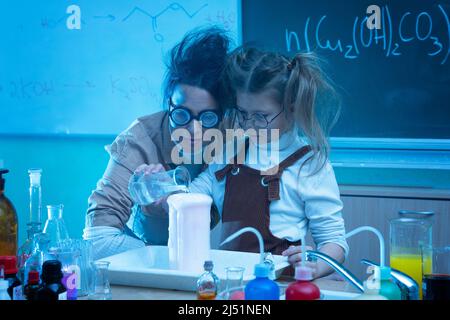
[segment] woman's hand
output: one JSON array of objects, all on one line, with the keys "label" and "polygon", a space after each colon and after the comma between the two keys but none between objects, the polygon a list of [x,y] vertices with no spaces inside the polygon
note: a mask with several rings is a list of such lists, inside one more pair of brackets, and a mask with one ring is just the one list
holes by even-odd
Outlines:
[{"label": "woman's hand", "polygon": [[[151,204],[143,207],[143,213],[164,216],[168,212],[168,208],[166,202],[166,197],[157,200]],[[143,164],[139,166],[135,169],[134,174],[138,174],[142,173],[145,175],[161,172],[166,170],[161,163],[156,163],[154,164]]]},{"label": "woman's hand", "polygon": [[[288,257],[288,261],[292,266],[297,267],[295,266],[300,266],[302,262],[302,246],[291,246],[283,252],[282,253],[283,256],[287,256]],[[315,279],[317,272],[317,264],[318,263],[314,262],[305,261],[305,265],[313,269],[313,276]],[[308,251],[308,250],[312,250],[312,247],[308,246],[305,246],[305,250]]]},{"label": "woman's hand", "polygon": [[136,174],[143,173],[147,175],[148,174],[156,173],[158,172],[165,171],[165,170],[162,164],[158,163],[154,164],[143,164],[137,167],[134,172]]}]

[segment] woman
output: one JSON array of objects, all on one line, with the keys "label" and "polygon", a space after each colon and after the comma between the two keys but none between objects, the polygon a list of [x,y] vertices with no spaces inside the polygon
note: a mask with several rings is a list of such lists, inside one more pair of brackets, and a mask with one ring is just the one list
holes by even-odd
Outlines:
[{"label": "woman", "polygon": [[[175,168],[171,155],[173,148],[178,146],[171,138],[171,132],[178,128],[186,128],[193,138],[200,136],[202,129],[219,127],[223,112],[224,98],[221,94],[220,77],[225,64],[230,43],[229,39],[222,30],[214,27],[190,32],[171,51],[165,80],[164,101],[168,110],[139,118],[117,137],[109,148],[110,159],[104,175],[89,198],[86,225],[83,235],[84,239],[93,241],[95,260],[100,258],[147,245],[166,245],[168,238],[168,218],[161,208],[155,205],[141,206],[134,204],[128,192],[128,182],[132,174],[144,164],[158,163],[158,166],[150,166],[146,171],[159,170],[162,165],[166,170]],[[204,168],[204,164],[186,164],[191,175],[194,179]],[[190,155],[185,153],[181,156],[188,158],[200,150],[194,150]],[[200,145],[196,139],[190,141],[192,147]],[[217,222],[213,215],[212,226]]]}]

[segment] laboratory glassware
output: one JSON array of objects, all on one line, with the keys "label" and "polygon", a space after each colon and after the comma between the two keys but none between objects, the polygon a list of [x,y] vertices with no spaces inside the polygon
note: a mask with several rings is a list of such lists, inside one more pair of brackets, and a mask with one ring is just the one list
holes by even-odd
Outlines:
[{"label": "laboratory glassware", "polygon": [[17,235],[18,227],[18,220],[16,211],[11,201],[4,195],[5,180],[2,176],[10,171],[6,169],[0,169],[0,256],[16,256],[17,252],[17,243],[18,239]]},{"label": "laboratory glassware", "polygon": [[219,279],[212,270],[214,266],[212,261],[209,260],[204,262],[204,273],[200,277],[197,282],[197,299],[202,300],[214,300],[218,292],[219,283]]},{"label": "laboratory glassware", "polygon": [[432,247],[428,246],[423,248],[422,257],[423,279],[423,296],[424,300],[450,300],[450,246],[442,247]]},{"label": "laboratory glassware", "polygon": [[69,238],[68,232],[65,223],[63,219],[63,210],[64,206],[61,204],[57,205],[48,205],[47,207],[48,213],[48,217],[43,230],[43,233],[48,234],[50,238],[49,251],[50,251],[58,247],[60,242]]},{"label": "laboratory glassware", "polygon": [[42,203],[41,194],[41,177],[42,169],[29,169],[28,171],[30,180],[29,195],[29,219],[27,225],[27,238],[26,240],[19,249],[17,254],[18,258],[19,278],[23,281],[25,277],[24,274],[24,268],[26,260],[32,255],[33,249],[33,238],[34,234],[41,232],[42,227],[41,224],[41,201]]},{"label": "laboratory glassware", "polygon": [[107,261],[97,261],[92,264],[95,266],[94,277],[94,282],[88,297],[89,300],[112,300],[112,295],[108,275],[108,268],[110,263]]},{"label": "laboratory glassware", "polygon": [[235,266],[237,267],[228,267],[224,270],[226,270],[226,277],[225,286],[224,290],[226,291],[228,296],[224,298],[234,300],[234,297],[239,300],[239,296],[243,296],[243,292],[242,288],[243,282],[243,276],[245,269],[244,267],[239,267]]},{"label": "laboratory glassware", "polygon": [[174,169],[169,171],[163,171],[147,174],[143,172],[133,174],[130,179],[128,189],[131,197],[134,202],[140,205],[148,205],[160,199],[173,193],[182,192],[188,192],[191,180],[189,172],[184,166],[179,166]]},{"label": "laboratory glassware", "polygon": [[432,232],[433,212],[423,211],[411,211],[403,210],[399,212],[400,217],[390,221],[390,266],[393,268],[405,273],[414,279],[419,284],[419,293],[421,299],[422,273],[422,247],[432,246]]}]

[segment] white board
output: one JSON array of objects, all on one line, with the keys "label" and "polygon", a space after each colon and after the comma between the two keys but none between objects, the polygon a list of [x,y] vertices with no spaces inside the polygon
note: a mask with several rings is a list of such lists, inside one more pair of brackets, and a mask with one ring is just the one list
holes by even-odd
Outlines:
[{"label": "white board", "polygon": [[[81,0],[77,1],[47,0],[43,2],[30,0],[6,0],[0,11],[0,111],[1,117],[0,134],[116,134],[125,129],[136,117],[162,110],[162,82],[165,69],[164,58],[169,49],[181,39],[186,32],[196,27],[212,24],[224,27],[238,43],[238,24],[239,0],[183,0],[176,2],[165,0],[114,0]],[[67,8],[74,3],[79,7],[79,30],[76,24],[73,8]]]}]

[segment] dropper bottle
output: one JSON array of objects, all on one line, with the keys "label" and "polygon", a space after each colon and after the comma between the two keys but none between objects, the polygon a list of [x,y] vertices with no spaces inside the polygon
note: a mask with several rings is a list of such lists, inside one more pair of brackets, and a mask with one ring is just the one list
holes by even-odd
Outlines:
[{"label": "dropper bottle", "polygon": [[401,291],[399,287],[394,283],[393,283],[391,275],[391,268],[386,266],[380,268],[380,295],[381,295],[385,296],[388,300],[401,300],[402,298]]},{"label": "dropper bottle", "polygon": [[374,233],[378,237],[380,250],[380,267],[377,267],[380,275],[376,277],[379,284],[379,294],[385,297],[390,300],[401,300],[401,293],[400,289],[392,280],[391,272],[391,268],[385,265],[385,245],[384,238],[380,231],[372,227],[368,226],[363,226],[355,229],[345,235],[345,238],[348,238],[363,231],[369,231]]},{"label": "dropper bottle", "polygon": [[296,281],[288,286],[286,290],[286,300],[316,300],[320,299],[320,288],[310,281],[314,280],[312,274],[312,269],[306,266],[298,266],[295,270],[295,277]]},{"label": "dropper bottle", "polygon": [[388,300],[387,298],[379,293],[379,289],[376,288],[369,285],[370,281],[364,281],[364,293],[356,297],[355,300]]},{"label": "dropper bottle", "polygon": [[280,290],[278,284],[272,280],[269,279],[270,271],[270,267],[266,264],[256,264],[254,270],[255,279],[248,282],[245,288],[245,300],[279,300],[280,294]]},{"label": "dropper bottle", "polygon": [[306,255],[305,240],[303,237],[301,243],[302,256],[301,265],[295,268],[295,277],[296,281],[288,286],[286,290],[286,300],[316,300],[320,299],[320,288],[310,281],[314,280],[313,279],[313,269],[305,265],[306,261]]},{"label": "dropper bottle", "polygon": [[277,283],[269,278],[271,271],[270,265],[264,262],[264,244],[262,236],[257,229],[250,227],[245,227],[231,235],[220,244],[222,245],[229,242],[246,232],[252,232],[257,236],[259,244],[260,254],[260,259],[259,263],[255,265],[254,270],[255,279],[248,282],[245,288],[245,300],[279,300],[280,296],[280,289]]}]

